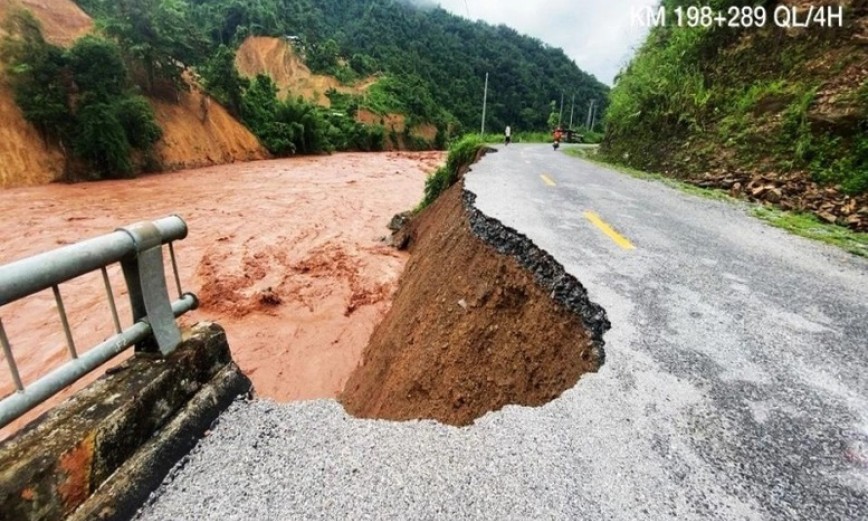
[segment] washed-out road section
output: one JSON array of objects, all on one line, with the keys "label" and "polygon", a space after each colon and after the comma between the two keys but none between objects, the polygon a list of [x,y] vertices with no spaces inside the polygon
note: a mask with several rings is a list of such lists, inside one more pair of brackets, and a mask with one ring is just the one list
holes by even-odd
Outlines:
[{"label": "washed-out road section", "polygon": [[606,338],[606,364],[558,399],[540,408],[509,407],[485,416],[466,428],[454,428],[428,421],[397,423],[351,419],[334,400],[281,405],[265,400],[236,402],[142,509],[140,520],[217,519],[456,519],[863,519],[868,517],[868,320],[868,263],[864,260],[785,233],[749,217],[742,206],[702,199],[553,152],[551,147],[512,145],[486,157],[466,178],[481,210],[528,235],[586,285],[593,300],[606,307],[613,326]]}]

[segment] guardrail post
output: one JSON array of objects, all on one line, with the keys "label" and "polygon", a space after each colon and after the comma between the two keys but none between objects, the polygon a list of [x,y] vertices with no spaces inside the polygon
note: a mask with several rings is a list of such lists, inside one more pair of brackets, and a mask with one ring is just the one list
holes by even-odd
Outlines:
[{"label": "guardrail post", "polygon": [[[0,429],[133,345],[137,351],[168,354],[177,349],[181,341],[181,332],[174,319],[197,307],[199,302],[193,293],[183,293],[175,303],[169,300],[161,245],[186,238],[188,230],[186,223],[178,216],[172,216],[152,222],[140,223],[117,230],[113,233],[90,239],[0,266],[0,307],[38,292],[52,288],[72,359],[25,386],[21,379],[2,321],[0,321],[0,346],[17,391],[0,399]],[[58,286],[62,283],[100,269],[117,334],[81,353],[76,350]],[[132,306],[134,323],[124,331],[121,327],[106,266],[121,262]],[[177,264],[172,251],[175,285],[180,289]]]},{"label": "guardrail post", "polygon": [[174,351],[181,342],[181,334],[173,313],[167,290],[162,251],[162,237],[158,228],[152,222],[141,222],[118,230],[128,233],[134,241],[137,253],[121,261],[123,271],[131,301],[134,322],[144,321],[150,324],[154,337],[136,344],[136,352],[159,352],[166,356]]}]

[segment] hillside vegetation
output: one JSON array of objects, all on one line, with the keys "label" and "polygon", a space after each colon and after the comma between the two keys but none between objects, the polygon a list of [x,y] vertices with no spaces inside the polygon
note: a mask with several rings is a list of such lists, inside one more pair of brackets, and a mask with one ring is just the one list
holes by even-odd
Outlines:
[{"label": "hillside vegetation", "polygon": [[88,164],[90,173],[96,177],[131,174],[133,170],[131,156],[134,149],[147,154],[162,136],[162,130],[156,123],[153,109],[146,99],[132,91],[119,49],[113,42],[89,35],[76,40],[72,47],[65,50],[50,44],[43,38],[39,21],[28,11],[20,11],[7,18],[4,28],[8,36],[2,48],[2,59],[8,64],[17,103],[24,115],[45,138],[69,147],[74,156]]},{"label": "hillside vegetation", "polygon": [[284,38],[260,36],[247,37],[236,51],[235,63],[238,70],[244,77],[253,78],[259,74],[268,74],[278,86],[281,96],[301,96],[325,107],[331,107],[330,99],[327,93],[343,95],[361,95],[379,78],[372,76],[350,84],[343,83],[335,76],[313,73],[303,60],[292,43]]},{"label": "hillside vegetation", "polygon": [[[563,94],[583,107],[592,98],[604,103],[608,88],[580,70],[563,52],[509,29],[461,19],[439,8],[419,8],[416,2],[385,0],[81,0],[76,18],[61,15],[78,10],[69,0],[0,0],[5,22],[1,52],[7,84],[23,117],[40,135],[56,164],[58,151],[64,165],[51,167],[68,178],[112,178],[152,170],[194,165],[183,156],[185,150],[207,162],[262,157],[263,152],[244,130],[241,137],[214,124],[240,121],[273,156],[353,150],[444,148],[453,137],[478,129],[485,73],[490,73],[488,129],[501,129],[509,123],[516,132],[549,129],[556,100]],[[27,134],[16,122],[15,144]],[[21,173],[3,173],[4,180],[20,178]]]},{"label": "hillside vegetation", "polygon": [[[187,87],[164,96],[154,96],[140,88],[126,55],[116,41],[102,37],[91,19],[72,0],[0,0],[0,38],[3,55],[0,74],[0,187],[41,184],[64,178],[118,177],[145,170],[177,169],[267,157],[267,153],[249,131],[217,104],[210,105],[200,89]],[[146,115],[152,134],[133,129],[133,122],[126,119],[127,130],[110,135],[103,131],[116,124],[122,108]],[[112,114],[104,126],[96,112],[105,113],[107,108]],[[134,150],[140,138],[150,142],[141,151]],[[89,63],[92,50],[106,59]],[[115,160],[115,168],[104,168]],[[153,143],[154,133],[162,137]]]},{"label": "hillside vegetation", "polygon": [[428,122],[454,131],[473,130],[479,125],[485,74],[490,73],[489,122],[492,129],[511,125],[518,130],[547,130],[552,101],[560,98],[561,93],[575,94],[577,106],[586,106],[592,98],[604,102],[608,88],[578,68],[560,49],[555,49],[504,26],[495,27],[484,23],[467,21],[438,8],[418,8],[408,2],[392,0],[188,0],[79,0],[80,5],[108,28],[125,25],[122,21],[136,17],[141,4],[158,4],[156,10],[165,15],[149,16],[157,25],[167,16],[184,31],[154,30],[155,35],[176,32],[184,44],[156,43],[151,47],[158,55],[161,47],[187,65],[207,64],[221,44],[235,51],[250,35],[284,37],[293,42],[313,72],[333,76],[345,84],[353,84],[374,74],[383,78],[368,89],[366,94],[341,100],[340,109],[363,107],[382,114],[399,113],[407,116],[411,123]]},{"label": "hillside vegetation", "polygon": [[[823,219],[864,230],[868,228],[868,1],[854,0],[833,3],[845,6],[843,28],[818,27],[785,29],[770,24],[762,29],[656,27],[612,89],[602,153],[611,159],[634,167],[689,179],[701,185],[726,188],[732,193],[794,210],[814,212]],[[808,2],[766,0],[753,3],[766,9],[770,21],[774,8],[780,4],[804,8]],[[701,4],[690,0],[663,0],[670,16],[676,7]],[[745,2],[712,0],[700,3],[722,10]]]}]

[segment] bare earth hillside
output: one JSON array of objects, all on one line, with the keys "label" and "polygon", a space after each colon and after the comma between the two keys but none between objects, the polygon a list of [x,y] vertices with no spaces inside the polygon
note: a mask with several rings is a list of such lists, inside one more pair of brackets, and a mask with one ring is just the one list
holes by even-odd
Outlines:
[{"label": "bare earth hillside", "polygon": [[179,102],[175,103],[161,100],[152,100],[157,120],[164,132],[163,138],[156,146],[156,153],[163,169],[173,170],[252,160],[264,159],[269,155],[251,132],[227,112],[225,108],[195,87],[188,93],[182,93]]},{"label": "bare earth hillside", "polygon": [[9,11],[16,8],[23,8],[29,10],[38,18],[42,25],[44,36],[48,42],[61,46],[69,46],[78,38],[92,30],[93,22],[87,14],[83,11],[72,0],[0,0],[0,19],[4,19]]},{"label": "bare earth hillside", "polygon": [[15,102],[10,88],[4,83],[4,79],[0,76],[0,187],[45,184],[59,177],[64,170],[64,157],[58,149],[45,143],[35,128],[26,121]]},{"label": "bare earth hillside", "polygon": [[[300,96],[309,101],[324,107],[331,107],[331,100],[325,95],[328,90],[333,89],[341,93],[355,95],[364,95],[370,86],[377,82],[377,77],[373,76],[351,86],[343,84],[333,76],[315,74],[307,67],[288,41],[280,38],[251,36],[247,38],[237,52],[236,65],[241,74],[248,77],[264,74],[270,76],[280,90],[280,96]],[[388,150],[409,148],[404,135],[406,127],[405,116],[400,114],[379,115],[366,109],[359,109],[356,120],[367,125],[382,125],[388,134],[395,134],[395,139],[387,139],[385,145]],[[433,142],[437,134],[437,128],[430,124],[422,124],[411,127],[410,134],[429,143]]]},{"label": "bare earth hillside", "polygon": [[[191,93],[182,93],[177,103],[152,99],[158,121],[164,132],[164,137],[156,146],[156,155],[164,169],[176,169],[266,158],[268,154],[255,137],[240,123],[233,118],[215,101],[207,99],[194,87]],[[57,145],[44,142],[37,131],[26,121],[15,103],[11,90],[0,74],[0,188],[44,184],[58,179],[63,175],[65,164],[64,157]],[[56,45],[69,46],[79,37],[93,29],[93,21],[71,0],[0,0],[0,20],[17,6],[29,9],[41,22],[46,40]]]},{"label": "bare earth hillside", "polygon": [[315,74],[306,66],[288,42],[280,38],[252,36],[246,39],[237,52],[236,65],[241,75],[253,77],[259,74],[265,74],[271,77],[279,88],[282,96],[288,95],[301,96],[308,100],[325,107],[330,107],[330,100],[325,94],[330,88],[342,93],[353,94],[363,94],[370,85],[376,82],[376,78],[371,78],[353,86],[342,85],[337,79],[331,76]]}]

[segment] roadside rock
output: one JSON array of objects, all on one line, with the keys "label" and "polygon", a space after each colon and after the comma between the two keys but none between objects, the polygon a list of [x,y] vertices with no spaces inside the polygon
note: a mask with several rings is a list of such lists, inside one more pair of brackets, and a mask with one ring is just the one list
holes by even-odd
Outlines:
[{"label": "roadside rock", "polygon": [[807,174],[772,175],[768,174],[761,175],[744,172],[716,172],[707,174],[700,178],[689,180],[694,185],[706,188],[724,188],[732,197],[742,197],[755,202],[767,202],[775,205],[784,210],[812,213],[827,223],[838,223],[857,231],[868,232],[868,194],[850,195],[843,193],[839,187],[822,187],[808,178]]},{"label": "roadside rock", "polygon": [[389,223],[388,228],[392,231],[392,235],[390,239],[390,244],[395,248],[399,250],[406,250],[409,246],[411,238],[411,234],[409,233],[408,226],[411,221],[413,216],[413,212],[408,211],[398,214],[396,214]]}]

